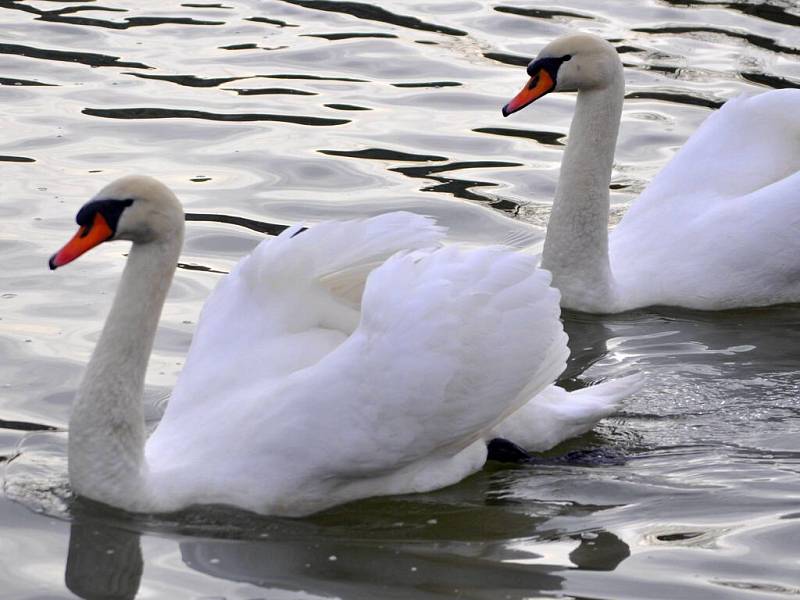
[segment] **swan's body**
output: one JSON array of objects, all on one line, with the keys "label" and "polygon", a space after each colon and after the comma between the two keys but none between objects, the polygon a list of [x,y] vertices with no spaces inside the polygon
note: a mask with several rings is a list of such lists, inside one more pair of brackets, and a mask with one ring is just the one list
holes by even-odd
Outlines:
[{"label": "swan's body", "polygon": [[69,472],[74,493],[133,511],[162,512],[200,503],[224,503],[263,513],[298,516],[365,496],[425,491],[451,484],[479,469],[487,458],[486,442],[503,420],[527,402],[525,423],[541,409],[540,429],[519,427],[518,443],[543,448],[591,428],[598,419],[612,412],[637,383],[623,380],[583,390],[572,403],[569,394],[550,385],[566,365],[566,337],[559,321],[558,292],[548,286],[550,278],[530,257],[495,247],[469,251],[436,246],[444,231],[429,219],[407,213],[392,213],[369,219],[321,224],[303,232],[298,226],[262,243],[223,278],[206,303],[184,367],[162,419],[146,441],[141,401],[145,370],[161,310],[182,246],[183,214],[175,195],[155,180],[130,176],[109,185],[79,212],[80,233],[50,260],[54,269],[108,238],[133,240],[119,290],[77,396],[70,421]]},{"label": "swan's body", "polygon": [[563,307],[590,312],[618,312],[651,305],[672,305],[704,310],[716,310],[800,301],[800,125],[800,90],[784,89],[732,100],[710,116],[635,202],[619,224],[608,235],[609,185],[624,93],[623,69],[614,47],[591,35],[571,35],[551,42],[528,67],[533,82],[503,109],[508,115],[551,91],[579,91],[543,252],[542,265],[553,273],[553,284],[561,290]]}]

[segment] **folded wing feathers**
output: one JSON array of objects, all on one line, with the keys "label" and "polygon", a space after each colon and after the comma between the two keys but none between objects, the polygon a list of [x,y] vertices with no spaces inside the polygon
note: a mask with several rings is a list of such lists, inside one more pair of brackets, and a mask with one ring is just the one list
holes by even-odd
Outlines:
[{"label": "folded wing feathers", "polygon": [[663,169],[654,178],[626,214],[626,221],[647,210],[652,203],[657,209],[662,202],[669,206],[686,197],[692,203],[701,201],[705,204],[720,199],[737,198],[776,182],[800,169],[800,124],[796,116],[800,106],[800,90],[787,88],[750,96],[740,96],[727,101],[721,108],[710,115]]},{"label": "folded wing feathers", "polygon": [[[326,457],[324,467],[345,476],[395,468],[438,453],[452,453],[466,447],[550,383],[563,371],[567,355],[566,336],[560,323],[559,293],[550,287],[550,274],[536,268],[536,257],[498,248],[467,250],[456,247],[437,247],[445,231],[428,218],[408,213],[391,213],[368,219],[316,225],[301,233],[297,227],[261,244],[228,279],[252,290],[251,301],[266,302],[273,292],[290,299],[324,283],[353,290],[366,278],[360,321],[348,339],[312,367],[296,372],[287,380],[285,395],[293,396],[298,381],[306,392],[291,402],[326,435],[319,437]],[[348,443],[329,446],[322,441],[330,435],[333,440],[345,435]],[[298,408],[307,401],[308,410]]]},{"label": "folded wing feathers", "polygon": [[[361,324],[354,337],[374,341],[369,355],[361,365],[370,372],[371,386],[388,390],[362,411],[360,428],[385,445],[394,443],[412,446],[422,454],[465,447],[551,382],[563,371],[567,355],[566,336],[559,320],[559,293],[549,286],[550,274],[535,268],[536,258],[496,248],[466,251],[451,246],[426,253],[398,254],[370,274],[364,296]],[[405,437],[398,438],[396,432],[404,430],[415,439],[412,445]],[[391,393],[400,384],[404,392]],[[397,426],[406,420],[407,428]]]},{"label": "folded wing feathers", "polygon": [[368,263],[378,263],[400,250],[422,248],[437,245],[447,230],[437,225],[432,218],[407,212],[398,211],[364,219],[325,222],[314,225],[304,231],[298,226],[287,229],[278,236],[262,242],[242,265],[242,274],[247,278],[269,281],[271,285],[302,279],[318,279]]}]

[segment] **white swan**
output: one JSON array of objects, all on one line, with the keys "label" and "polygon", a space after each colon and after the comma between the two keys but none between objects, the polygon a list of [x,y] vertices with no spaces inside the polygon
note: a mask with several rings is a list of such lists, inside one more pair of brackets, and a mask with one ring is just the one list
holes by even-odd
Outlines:
[{"label": "white swan", "polygon": [[580,34],[562,37],[548,44],[528,66],[529,84],[502,109],[505,117],[552,91],[578,91],[576,107],[563,160],[542,257],[542,266],[552,272],[554,285],[561,290],[563,307],[590,312],[613,313],[651,305],[670,305],[706,310],[800,302],[800,118],[800,89],[773,90],[753,97],[731,100],[709,118],[643,192],[617,226],[608,234],[609,185],[624,93],[623,66],[613,46],[598,37]]},{"label": "white swan", "polygon": [[[79,233],[49,260],[54,270],[107,239],[133,241],[116,297],[74,402],[69,429],[69,477],[74,493],[132,511],[163,512],[203,503],[224,503],[262,513],[297,516],[366,496],[426,491],[454,483],[483,466],[493,427],[511,433],[538,419],[516,442],[544,448],[586,430],[617,407],[619,399],[636,388],[638,381],[626,378],[570,394],[550,385],[566,364],[566,336],[559,321],[558,292],[549,286],[550,276],[525,255],[497,248],[470,250],[436,247],[444,232],[429,219],[408,213],[391,213],[369,219],[324,223],[302,232],[299,226],[263,242],[222,279],[207,301],[182,372],[158,427],[146,441],[141,400],[145,371],[161,311],[183,243],[184,215],[177,198],[157,180],[138,176],[119,179],[104,188],[78,212]],[[512,423],[499,423],[541,390]]]}]

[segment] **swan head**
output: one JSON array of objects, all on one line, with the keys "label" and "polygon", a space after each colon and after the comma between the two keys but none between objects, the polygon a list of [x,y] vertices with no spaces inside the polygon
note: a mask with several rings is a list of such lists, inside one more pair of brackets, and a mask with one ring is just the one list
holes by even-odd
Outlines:
[{"label": "swan head", "polygon": [[602,89],[618,81],[622,76],[622,64],[613,45],[599,37],[588,34],[573,34],[558,38],[543,48],[534,60],[529,63],[527,70],[530,79],[523,89],[502,109],[503,116],[507,116],[521,109],[550,92]]},{"label": "swan head", "polygon": [[55,269],[74,260],[90,249],[106,241],[115,240],[127,240],[140,244],[173,239],[182,239],[184,215],[179,201],[169,188],[154,178],[143,176],[128,176],[116,180],[103,188],[79,210],[75,219],[80,229],[69,242],[49,259],[50,269]]}]

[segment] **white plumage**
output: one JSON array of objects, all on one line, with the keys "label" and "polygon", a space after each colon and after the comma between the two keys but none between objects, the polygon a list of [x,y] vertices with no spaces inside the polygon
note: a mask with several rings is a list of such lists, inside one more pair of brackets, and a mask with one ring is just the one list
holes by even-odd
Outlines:
[{"label": "white plumage", "polygon": [[[492,429],[552,383],[564,368],[567,355],[566,337],[559,320],[558,292],[549,287],[550,274],[535,267],[535,258],[500,248],[469,250],[437,245],[444,232],[429,219],[408,213],[392,213],[368,219],[318,224],[305,232],[296,227],[265,241],[223,278],[205,305],[185,364],[160,423],[145,444],[141,429],[141,383],[163,296],[174,270],[182,239],[182,220],[165,227],[170,236],[160,236],[154,220],[183,219],[178,203],[168,190],[153,180],[127,177],[103,189],[96,199],[134,198],[132,205],[123,211],[113,238],[134,240],[120,289],[76,400],[70,427],[70,478],[77,493],[134,511],[169,511],[200,503],[224,503],[263,513],[298,516],[365,496],[426,491],[454,483],[483,466]],[[563,420],[551,420],[542,440],[520,440],[544,447],[590,428],[636,386],[629,381],[620,387],[597,386],[584,393],[600,400],[587,404],[562,391]]]},{"label": "white plumage", "polygon": [[623,308],[656,304],[676,305],[706,310],[800,302],[800,124],[800,89],[783,89],[731,100],[708,118],[649,185],[610,234],[609,248],[612,267]]},{"label": "white plumage", "polygon": [[547,45],[529,67],[531,83],[503,109],[508,115],[552,91],[578,91],[578,96],[543,252],[542,266],[553,273],[553,283],[562,292],[562,307],[591,312],[618,312],[651,305],[670,305],[706,310],[800,302],[800,119],[800,89],[784,89],[732,100],[710,116],[633,204],[617,226],[608,235],[609,185],[624,93],[623,67],[613,45],[589,34],[564,36]]}]

